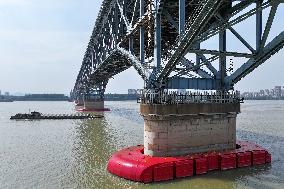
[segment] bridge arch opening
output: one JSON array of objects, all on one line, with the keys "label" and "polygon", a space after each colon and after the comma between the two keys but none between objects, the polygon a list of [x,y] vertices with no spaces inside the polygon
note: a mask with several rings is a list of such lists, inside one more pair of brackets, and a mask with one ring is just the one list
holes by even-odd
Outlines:
[{"label": "bridge arch opening", "polygon": [[126,94],[129,88],[130,89],[140,89],[144,88],[144,81],[141,77],[133,67],[130,68],[116,75],[112,78],[110,78],[108,84],[107,84],[105,93],[125,94]]}]

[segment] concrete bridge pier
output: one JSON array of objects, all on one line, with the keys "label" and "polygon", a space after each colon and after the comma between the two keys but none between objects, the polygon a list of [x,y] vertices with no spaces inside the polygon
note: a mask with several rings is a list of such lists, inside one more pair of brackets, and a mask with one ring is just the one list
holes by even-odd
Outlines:
[{"label": "concrete bridge pier", "polygon": [[104,111],[108,109],[105,109],[104,104],[104,99],[88,99],[90,100],[85,100],[84,103],[84,110],[87,111]]},{"label": "concrete bridge pier", "polygon": [[264,148],[254,143],[243,141],[236,141],[236,122],[237,114],[240,113],[240,99],[237,93],[218,92],[210,94],[206,93],[201,94],[197,93],[178,94],[174,93],[169,94],[161,92],[157,93],[147,93],[141,98],[140,111],[144,119],[144,145],[133,146],[121,150],[113,154],[108,163],[107,169],[111,173],[124,178],[145,183],[163,181],[203,174],[216,170],[227,170],[265,164],[271,162],[271,154]]},{"label": "concrete bridge pier", "polygon": [[199,103],[177,104],[145,104],[141,103],[140,107],[140,111],[144,119],[144,154],[152,156],[171,156],[186,155],[192,153],[206,152],[211,151],[220,151],[236,149],[236,119],[237,115],[240,111],[240,103]]},{"label": "concrete bridge pier", "polygon": [[84,107],[84,103],[83,99],[79,99],[75,100],[75,110],[79,110],[83,108]]}]

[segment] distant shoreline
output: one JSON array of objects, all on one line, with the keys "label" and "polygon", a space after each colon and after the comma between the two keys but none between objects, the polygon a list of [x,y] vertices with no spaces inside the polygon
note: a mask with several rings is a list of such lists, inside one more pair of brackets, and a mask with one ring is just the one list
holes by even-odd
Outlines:
[{"label": "distant shoreline", "polygon": [[284,97],[279,97],[281,98],[244,98],[244,100],[276,100],[274,101],[280,100],[284,100]]},{"label": "distant shoreline", "polygon": [[[1,96],[0,101],[0,102],[4,102],[23,101],[68,101],[72,102],[72,99],[69,97],[63,94],[28,94],[30,95],[20,96]],[[107,101],[136,101],[139,97],[139,95],[137,94],[105,94],[104,96],[104,100]]]}]

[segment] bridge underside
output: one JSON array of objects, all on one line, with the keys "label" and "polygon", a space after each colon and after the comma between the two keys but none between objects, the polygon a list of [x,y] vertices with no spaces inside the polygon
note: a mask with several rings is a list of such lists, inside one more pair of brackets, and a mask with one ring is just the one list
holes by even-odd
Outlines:
[{"label": "bridge underside", "polygon": [[[83,60],[82,66],[76,81],[72,94],[75,99],[82,98],[98,88],[101,94],[109,79],[117,74],[133,66],[145,81],[145,89],[157,90],[174,89],[220,90],[225,91],[232,90],[235,84],[280,50],[284,44],[284,32],[280,30],[280,34],[268,42],[270,32],[275,15],[282,5],[283,1],[279,0],[252,0],[240,1],[218,0],[182,0],[176,1],[152,0],[151,2],[143,0],[104,0]],[[245,40],[245,36],[240,35],[234,27],[255,15],[255,44],[251,44]],[[246,52],[238,52],[242,50],[229,51],[227,47],[227,36],[229,32],[246,48]],[[242,58],[248,60],[236,69],[232,66],[232,59]],[[217,37],[216,48],[207,48],[202,44]],[[269,10],[268,18],[263,18],[264,10]],[[247,25],[252,25],[250,20]]]},{"label": "bridge underside", "polygon": [[113,50],[106,58],[96,69],[89,77],[93,85],[98,85],[101,83],[106,82],[111,78],[116,75],[128,69],[133,66],[137,70],[139,74],[144,75],[142,71],[142,67],[138,59],[132,55],[128,51],[121,49],[117,49]]},{"label": "bridge underside", "polygon": [[[284,44],[284,31],[277,31],[278,35],[274,39],[270,37],[272,25],[279,9],[283,8],[283,0],[248,0],[242,1],[220,0],[150,0],[104,0],[85,54],[81,68],[72,93],[74,99],[91,102],[104,100],[105,88],[110,78],[133,66],[145,82],[144,91],[141,97],[141,113],[145,121],[144,132],[144,153],[148,155],[161,156],[183,155],[187,153],[208,151],[213,150],[221,151],[236,148],[236,117],[240,110],[241,99],[238,92],[234,92],[234,85],[283,48]],[[247,23],[248,30],[253,29],[255,44],[249,43],[236,29],[239,23]],[[244,47],[235,46],[233,50],[228,48],[228,32]],[[173,89],[187,89],[204,90],[203,93],[193,93],[188,91],[184,93],[173,92]],[[235,65],[234,61],[238,62],[243,63]],[[250,18],[254,17],[253,25]]]}]

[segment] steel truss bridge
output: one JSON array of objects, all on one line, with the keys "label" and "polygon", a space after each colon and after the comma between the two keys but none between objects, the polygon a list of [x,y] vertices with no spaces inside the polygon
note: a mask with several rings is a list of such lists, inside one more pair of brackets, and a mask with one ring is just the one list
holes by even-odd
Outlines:
[{"label": "steel truss bridge", "polygon": [[[190,89],[226,91],[232,90],[235,84],[284,47],[284,31],[280,31],[276,37],[270,40],[269,35],[277,10],[283,6],[284,0],[244,0],[240,1],[226,0],[104,0],[95,24],[74,88],[71,93],[74,99],[103,98],[104,92],[109,79],[115,75],[133,66],[145,82],[145,89],[160,91],[166,89]],[[255,44],[249,43],[234,27],[240,23],[244,23],[253,16],[256,30],[247,32],[255,37]],[[247,51],[243,52],[239,49],[230,52],[227,47],[229,43],[227,36],[230,31]],[[242,64],[236,69],[229,67],[229,58],[240,58]],[[209,48],[206,42],[212,39],[219,40],[214,43],[215,47]],[[265,10],[269,11],[268,18],[264,18],[263,14]],[[252,21],[247,23],[252,26]]]}]

